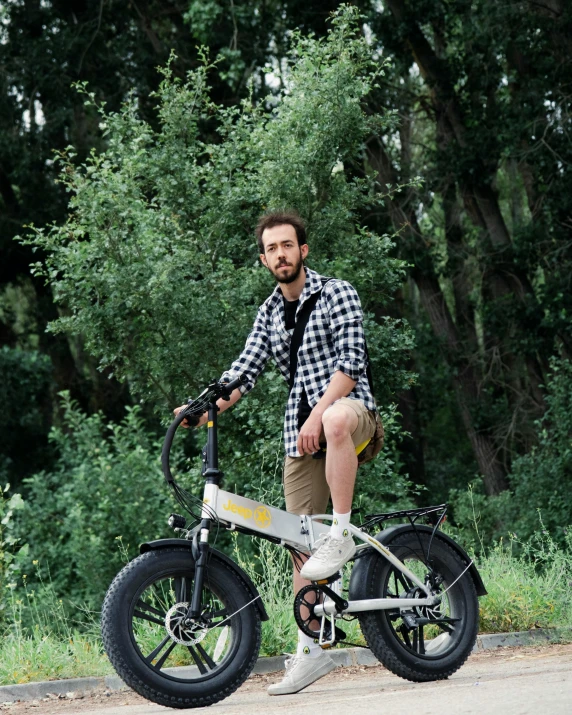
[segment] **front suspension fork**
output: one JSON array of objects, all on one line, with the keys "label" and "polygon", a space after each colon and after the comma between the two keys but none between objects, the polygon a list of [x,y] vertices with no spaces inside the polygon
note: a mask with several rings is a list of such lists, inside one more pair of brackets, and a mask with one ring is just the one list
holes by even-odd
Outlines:
[{"label": "front suspension fork", "polygon": [[192,551],[195,562],[195,571],[191,601],[186,614],[186,619],[195,621],[200,617],[201,613],[203,585],[207,567],[210,549],[208,539],[210,528],[210,519],[202,519],[200,531],[194,537]]}]

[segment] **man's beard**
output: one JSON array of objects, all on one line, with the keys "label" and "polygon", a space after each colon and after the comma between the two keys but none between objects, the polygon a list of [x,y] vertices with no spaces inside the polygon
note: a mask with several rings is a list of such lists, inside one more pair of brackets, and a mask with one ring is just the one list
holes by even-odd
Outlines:
[{"label": "man's beard", "polygon": [[299,261],[292,266],[291,272],[285,273],[281,272],[280,269],[281,266],[288,265],[283,263],[275,270],[269,269],[276,279],[278,283],[287,284],[295,282],[299,276],[301,272],[302,268],[304,264],[302,258],[300,257]]}]

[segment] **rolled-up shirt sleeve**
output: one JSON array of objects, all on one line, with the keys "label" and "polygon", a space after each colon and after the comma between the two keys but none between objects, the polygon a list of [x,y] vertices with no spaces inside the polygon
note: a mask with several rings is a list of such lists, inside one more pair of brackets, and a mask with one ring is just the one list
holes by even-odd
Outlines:
[{"label": "rolled-up shirt sleeve", "polygon": [[330,316],[330,325],[332,332],[337,360],[335,368],[357,382],[367,365],[367,360],[365,348],[365,338],[363,326],[363,312],[357,291],[348,283],[344,281],[335,281],[327,292],[327,303]]},{"label": "rolled-up shirt sleeve", "polygon": [[233,362],[229,370],[225,371],[221,377],[221,381],[230,381],[242,375],[247,378],[247,382],[238,388],[243,395],[250,391],[254,386],[259,375],[264,368],[271,354],[269,339],[264,312],[261,307],[258,313],[241,355]]}]

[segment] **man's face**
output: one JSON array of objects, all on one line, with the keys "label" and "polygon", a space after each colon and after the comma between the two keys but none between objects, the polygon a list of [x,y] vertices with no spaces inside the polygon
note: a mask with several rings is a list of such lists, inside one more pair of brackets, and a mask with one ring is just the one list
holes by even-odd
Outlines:
[{"label": "man's face", "polygon": [[304,260],[308,253],[308,247],[306,243],[299,247],[295,228],[289,224],[285,224],[265,229],[262,235],[262,240],[265,249],[264,254],[260,254],[261,261],[271,272],[279,283],[293,283],[300,274]]}]

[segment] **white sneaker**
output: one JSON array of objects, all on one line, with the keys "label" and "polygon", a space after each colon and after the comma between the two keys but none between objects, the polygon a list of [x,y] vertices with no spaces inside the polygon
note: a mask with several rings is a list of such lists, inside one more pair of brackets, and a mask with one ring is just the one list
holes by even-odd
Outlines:
[{"label": "white sneaker", "polygon": [[319,656],[315,657],[293,655],[286,660],[286,672],[284,677],[281,682],[269,686],[268,691],[269,695],[280,695],[297,693],[327,674],[337,666],[332,659],[326,652],[322,652]]},{"label": "white sneaker", "polygon": [[356,553],[356,546],[351,536],[338,539],[332,538],[330,533],[321,536],[316,543],[317,549],[304,565],[299,573],[304,579],[315,581],[327,578],[338,571]]}]

